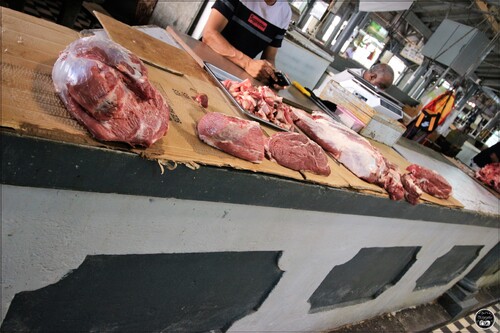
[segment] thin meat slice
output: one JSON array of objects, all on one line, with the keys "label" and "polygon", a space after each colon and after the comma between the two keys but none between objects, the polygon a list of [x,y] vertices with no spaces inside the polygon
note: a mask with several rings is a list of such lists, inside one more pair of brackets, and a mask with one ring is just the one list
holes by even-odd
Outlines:
[{"label": "thin meat slice", "polygon": [[139,58],[118,44],[111,41],[92,36],[79,39],[70,44],[61,53],[54,65],[52,72],[52,77],[55,89],[68,111],[94,135],[97,139],[105,141],[118,141],[125,142],[133,146],[149,146],[166,134],[168,127],[170,108],[156,88],[149,82],[146,68]]},{"label": "thin meat slice", "polygon": [[280,132],[273,135],[269,140],[266,150],[268,157],[281,165],[296,171],[309,171],[316,174],[328,176],[331,172],[326,154],[320,146],[303,134],[288,132]]},{"label": "thin meat slice", "polygon": [[208,96],[204,93],[198,93],[197,95],[193,96],[192,95],[192,99],[196,101],[201,107],[206,108],[208,107]]},{"label": "thin meat slice", "polygon": [[410,204],[415,205],[419,202],[419,199],[423,192],[417,184],[417,179],[411,173],[407,173],[402,176],[401,175],[401,180],[404,187],[405,193],[404,192],[405,198]]},{"label": "thin meat slice", "polygon": [[435,197],[443,199],[448,199],[452,191],[452,187],[445,178],[435,171],[416,164],[412,164],[406,168],[416,179],[416,184],[425,192]]},{"label": "thin meat slice", "polygon": [[266,138],[257,122],[234,117],[215,112],[210,112],[203,116],[197,124],[198,135],[201,140],[209,145],[219,149],[234,156],[247,160],[254,163],[261,163],[264,157],[265,144]]},{"label": "thin meat slice", "polygon": [[344,125],[337,122],[323,113],[319,112],[313,112],[311,116],[301,109],[292,108],[292,113],[296,125],[323,148],[358,177],[370,183],[374,183],[384,187],[388,192],[391,199],[396,200],[402,199],[404,195],[399,173],[396,166],[389,164],[376,148],[374,147],[364,138]]}]

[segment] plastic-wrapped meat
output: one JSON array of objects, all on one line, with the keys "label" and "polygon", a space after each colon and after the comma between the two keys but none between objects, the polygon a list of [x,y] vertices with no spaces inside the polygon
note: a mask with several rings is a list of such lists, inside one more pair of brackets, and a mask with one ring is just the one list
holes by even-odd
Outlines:
[{"label": "plastic-wrapped meat", "polygon": [[415,177],[417,186],[421,188],[425,192],[435,197],[445,199],[449,198],[452,191],[452,187],[447,181],[447,180],[435,171],[416,164],[412,164],[405,169],[408,171]]},{"label": "plastic-wrapped meat", "polygon": [[320,112],[313,112],[311,116],[302,110],[292,108],[293,117],[297,126],[341,163],[358,177],[370,183],[374,183],[384,187],[389,194],[390,198],[394,200],[399,200],[403,198],[404,192],[400,179],[400,175],[396,167],[388,162],[380,153],[377,149],[370,144],[366,139],[342,124],[335,121],[330,117]]},{"label": "plastic-wrapped meat", "polygon": [[482,168],[476,172],[476,177],[480,180],[494,189],[499,193],[500,193],[500,163],[491,163],[486,165]]},{"label": "plastic-wrapped meat", "polygon": [[269,158],[281,165],[297,171],[309,171],[316,174],[328,176],[331,172],[326,154],[320,146],[306,136],[302,134],[290,132],[280,132],[271,136],[266,147],[266,152]]},{"label": "plastic-wrapped meat", "polygon": [[265,144],[267,139],[264,135],[258,123],[257,122],[229,116],[216,112],[209,112],[200,119],[197,125],[198,136],[201,140],[209,145],[219,149],[232,155],[249,161],[255,163],[261,163],[264,157]]},{"label": "plastic-wrapped meat", "polygon": [[147,70],[139,58],[118,44],[111,41],[92,36],[79,39],[70,44],[60,55],[53,67],[52,74],[55,89],[69,112],[93,134],[97,139],[105,141],[118,141],[127,143],[133,146],[139,145],[148,147],[167,133],[170,109],[161,95],[151,84],[147,76]]}]

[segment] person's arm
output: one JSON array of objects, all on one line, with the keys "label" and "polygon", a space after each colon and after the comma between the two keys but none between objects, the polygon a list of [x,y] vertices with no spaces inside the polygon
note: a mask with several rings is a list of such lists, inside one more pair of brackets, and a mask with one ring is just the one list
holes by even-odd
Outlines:
[{"label": "person's arm", "polygon": [[274,68],[275,66],[275,61],[278,50],[278,48],[270,46],[267,46],[264,50],[262,54],[261,59],[267,60],[267,61],[271,63]]},{"label": "person's arm", "polygon": [[221,31],[226,27],[228,21],[220,12],[215,9],[212,9],[208,20],[205,26],[203,33],[202,41],[212,48],[216,52],[223,56],[243,69],[253,77],[259,80],[265,81],[269,79],[269,77],[274,77],[274,66],[268,60],[256,60],[252,59],[234,47],[221,35]]},{"label": "person's arm", "polygon": [[[278,51],[278,47],[269,46],[264,49],[264,50],[262,54],[261,59],[264,59],[271,63],[274,68],[276,67],[275,64],[276,56]],[[281,86],[277,84],[273,84],[273,88],[277,90],[285,89],[285,86]],[[277,80],[276,76],[272,79]]]},{"label": "person's arm", "polygon": [[500,161],[496,153],[494,152],[493,152],[489,155],[491,163],[496,163],[500,162]]}]

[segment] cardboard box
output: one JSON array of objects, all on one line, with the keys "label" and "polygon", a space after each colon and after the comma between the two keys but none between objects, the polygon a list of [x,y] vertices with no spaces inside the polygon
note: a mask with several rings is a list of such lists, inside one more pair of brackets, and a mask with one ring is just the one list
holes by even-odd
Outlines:
[{"label": "cardboard box", "polygon": [[368,124],[360,131],[360,134],[364,136],[385,144],[391,147],[398,141],[406,130],[405,126],[382,114],[376,113],[372,118]]},{"label": "cardboard box", "polygon": [[377,112],[367,104],[343,88],[336,81],[331,80],[323,89],[320,93],[320,98],[330,101],[338,105],[336,113],[340,116],[345,125],[357,132],[366,137],[385,144],[392,147],[399,139],[406,130],[405,126],[396,120]]},{"label": "cardboard box", "polygon": [[360,132],[366,125],[348,110],[345,108],[341,106],[337,106],[337,108],[335,112],[339,117],[343,124],[347,126],[353,130],[357,132]]}]

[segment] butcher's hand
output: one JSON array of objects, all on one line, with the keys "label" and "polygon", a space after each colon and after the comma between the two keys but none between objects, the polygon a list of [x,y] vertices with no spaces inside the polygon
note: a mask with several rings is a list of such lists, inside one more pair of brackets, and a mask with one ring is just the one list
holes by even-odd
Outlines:
[{"label": "butcher's hand", "polygon": [[257,60],[251,59],[244,68],[246,72],[256,79],[263,82],[268,82],[270,79],[277,80],[277,79],[274,73],[275,70],[273,66],[269,61],[265,60]]},{"label": "butcher's hand", "polygon": [[289,86],[281,86],[275,83],[273,85],[272,83],[272,88],[277,91],[282,90],[287,88]]}]

